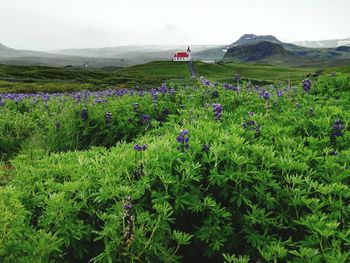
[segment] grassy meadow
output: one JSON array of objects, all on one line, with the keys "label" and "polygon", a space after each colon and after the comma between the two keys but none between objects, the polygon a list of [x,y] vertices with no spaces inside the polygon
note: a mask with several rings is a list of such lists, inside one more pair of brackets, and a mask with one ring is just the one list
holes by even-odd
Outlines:
[{"label": "grassy meadow", "polygon": [[[350,262],[350,84],[349,67],[337,68],[341,73],[330,74],[334,69],[325,69],[320,76],[312,79],[304,79],[305,75],[317,71],[313,69],[249,65],[196,63],[197,72],[208,80],[202,83],[195,79],[190,79],[187,63],[156,62],[122,69],[85,69],[0,66],[0,149],[0,262],[8,263],[17,262],[216,262],[238,263],[259,262]],[[240,82],[232,81],[233,73],[241,73]],[[286,85],[284,81],[290,72],[293,85]],[[45,91],[50,93],[31,93],[35,91]],[[256,80],[253,86],[247,79]]]}]

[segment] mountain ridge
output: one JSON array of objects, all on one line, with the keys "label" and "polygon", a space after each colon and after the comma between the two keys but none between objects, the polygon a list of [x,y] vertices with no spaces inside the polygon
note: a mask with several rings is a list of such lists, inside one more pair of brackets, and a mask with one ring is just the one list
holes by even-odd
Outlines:
[{"label": "mountain ridge", "polygon": [[347,63],[346,61],[350,59],[350,51],[347,47],[329,48],[312,48],[304,47],[289,43],[282,42],[272,35],[264,35],[260,36],[252,34],[246,34],[241,37],[235,42],[230,47],[223,58],[223,62],[236,62],[234,61],[245,62],[267,63],[276,64],[289,64],[297,66],[300,65],[311,65],[322,64]]},{"label": "mountain ridge", "polygon": [[274,36],[272,35],[262,35],[248,34],[244,34],[236,41],[231,44],[230,47],[235,47],[233,46],[248,44],[253,42],[266,41],[274,43],[279,43],[277,44],[283,43]]},{"label": "mountain ridge", "polygon": [[[232,61],[266,63],[271,63],[299,65],[321,63],[332,64],[343,63],[350,58],[350,50],[348,46],[340,46],[333,48],[312,48],[283,42],[273,35],[265,35],[245,34],[229,45],[192,45],[192,56],[194,60],[209,61],[223,61],[227,62]],[[23,65],[62,66],[70,66],[81,67],[85,66],[100,67],[121,67],[145,63],[153,61],[166,61],[171,60],[173,54],[177,51],[187,49],[187,45],[139,45],[96,48],[64,49],[46,52],[14,49],[6,46],[0,42],[0,63],[8,64]]]}]

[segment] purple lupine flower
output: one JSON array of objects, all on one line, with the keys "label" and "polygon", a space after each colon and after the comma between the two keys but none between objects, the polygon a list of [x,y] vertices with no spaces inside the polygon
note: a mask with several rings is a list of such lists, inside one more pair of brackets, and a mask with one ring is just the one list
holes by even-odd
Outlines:
[{"label": "purple lupine flower", "polygon": [[311,80],[307,79],[305,79],[302,81],[302,85],[305,92],[309,92],[311,88]]},{"label": "purple lupine flower", "polygon": [[265,100],[269,100],[270,98],[270,93],[264,90],[260,93],[260,96],[264,98]]},{"label": "purple lupine flower", "polygon": [[202,75],[200,78],[200,79],[203,85],[207,86],[211,86],[211,82],[203,77]]},{"label": "purple lupine flower", "polygon": [[234,77],[235,81],[239,82],[241,79],[240,74],[238,73],[236,73]]},{"label": "purple lupine flower", "polygon": [[179,134],[176,138],[176,140],[180,145],[179,144],[178,149],[181,149],[183,153],[184,152],[186,148],[187,150],[189,147],[189,143],[188,130],[187,129],[181,130]]},{"label": "purple lupine flower", "polygon": [[135,150],[140,152],[141,151],[145,151],[147,149],[147,145],[144,144],[144,145],[135,144],[134,147]]},{"label": "purple lupine flower", "polygon": [[260,126],[253,120],[248,120],[247,122],[242,124],[242,128],[243,126],[244,130],[249,131],[254,131],[255,133],[255,137],[258,137],[260,134]]},{"label": "purple lupine flower", "polygon": [[88,119],[88,112],[87,108],[83,108],[81,112],[81,117],[84,122],[86,122]]},{"label": "purple lupine flower", "polygon": [[157,90],[153,89],[151,91],[150,89],[150,94],[152,98],[152,102],[155,108],[157,109],[158,105],[158,94]]},{"label": "purple lupine flower", "polygon": [[128,196],[124,198],[123,203],[124,212],[123,213],[123,219],[124,225],[123,234],[124,240],[127,246],[130,246],[132,243],[134,239],[134,216],[132,210],[133,207],[131,202],[131,198],[132,197]]},{"label": "purple lupine flower", "polygon": [[133,111],[137,113],[139,110],[139,104],[137,103],[133,103]]},{"label": "purple lupine flower", "polygon": [[212,104],[213,109],[214,113],[214,116],[216,120],[220,120],[221,118],[221,116],[223,108],[222,108],[221,104],[213,103],[215,104]]},{"label": "purple lupine flower", "polygon": [[166,83],[162,83],[162,84],[158,89],[159,92],[162,93],[167,93],[168,89],[166,85]]},{"label": "purple lupine flower", "polygon": [[149,123],[150,119],[150,115],[146,114],[142,114],[141,117],[142,123],[145,125]]},{"label": "purple lupine flower", "polygon": [[105,112],[105,118],[106,124],[109,124],[112,120],[112,113],[110,112]]},{"label": "purple lupine flower", "polygon": [[333,156],[337,156],[338,154],[338,152],[334,150],[330,152],[329,151],[329,155]]},{"label": "purple lupine flower", "polygon": [[101,98],[96,98],[94,101],[94,103],[99,104],[104,102],[105,101]]},{"label": "purple lupine flower", "polygon": [[254,112],[248,112],[248,114],[251,118],[254,114]]},{"label": "purple lupine flower", "polygon": [[125,210],[129,210],[132,209],[133,205],[132,207],[132,204],[124,204],[124,208]]},{"label": "purple lupine flower", "polygon": [[332,132],[332,137],[334,137],[334,138],[342,136],[343,134],[344,125],[343,124],[340,120],[339,117],[338,120],[337,118],[332,126],[333,134]]},{"label": "purple lupine flower", "polygon": [[216,90],[214,90],[211,95],[212,99],[213,97],[214,99],[219,97],[219,92]]},{"label": "purple lupine flower", "polygon": [[283,95],[283,91],[277,90],[276,92],[278,97],[282,97]]},{"label": "purple lupine flower", "polygon": [[210,148],[210,146],[206,144],[203,144],[202,146],[202,150],[207,153],[209,152]]}]

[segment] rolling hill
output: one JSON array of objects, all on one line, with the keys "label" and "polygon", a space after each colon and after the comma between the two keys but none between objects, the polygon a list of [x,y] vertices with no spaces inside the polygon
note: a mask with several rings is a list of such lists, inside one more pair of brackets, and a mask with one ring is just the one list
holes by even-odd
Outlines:
[{"label": "rolling hill", "polygon": [[40,66],[56,66],[61,67],[66,66],[83,67],[87,66],[96,67],[104,67],[108,66],[121,67],[132,65],[129,59],[113,58],[107,58],[87,57],[68,55],[56,54],[44,52],[35,51],[27,50],[19,50],[8,47],[0,43],[0,63],[3,64],[15,65]]},{"label": "rolling hill", "polygon": [[270,35],[264,36],[258,36],[251,34],[244,35],[231,45],[223,59],[224,62],[246,62],[263,63],[306,66],[315,65],[341,65],[348,64],[350,60],[350,51],[347,47],[327,48],[311,48],[303,47],[288,43],[285,43]]},{"label": "rolling hill", "polygon": [[[93,67],[124,67],[133,65],[142,64],[154,61],[170,61],[174,53],[181,50],[186,50],[188,46],[182,45],[174,45],[134,46],[123,46],[99,48],[67,49],[55,50],[48,52],[44,52],[25,50],[19,50],[7,47],[7,46],[0,44],[0,63],[14,65],[43,66],[66,66],[83,67],[86,65]],[[192,54],[195,60],[220,60],[225,54],[223,50],[226,46],[218,45],[195,45],[190,47],[193,49]]]}]

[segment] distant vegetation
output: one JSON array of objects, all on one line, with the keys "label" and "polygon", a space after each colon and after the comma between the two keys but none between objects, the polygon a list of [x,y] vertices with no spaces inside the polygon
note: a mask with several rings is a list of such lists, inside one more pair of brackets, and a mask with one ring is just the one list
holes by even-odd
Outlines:
[{"label": "distant vegetation", "polygon": [[147,64],[134,66],[122,69],[116,68],[104,68],[100,69],[80,68],[67,67],[63,68],[45,67],[33,67],[0,65],[0,92],[68,92],[82,90],[101,90],[111,88],[118,88],[142,86],[142,88],[147,88],[172,79],[188,79],[189,74],[187,64],[185,63],[159,62],[152,62]]},{"label": "distant vegetation", "polygon": [[[179,62],[159,61],[123,68],[108,67],[91,69],[69,67],[59,68],[55,67],[21,66],[16,66],[0,65],[0,92],[69,92],[83,90],[88,90],[92,91],[108,89],[129,88],[140,88],[147,89],[164,82],[175,80],[184,84],[188,82],[190,75],[188,67],[186,63]],[[199,75],[202,75],[214,81],[232,83],[234,74],[239,72],[244,80],[250,81],[254,84],[274,83],[272,84],[285,83],[290,79],[292,84],[297,84],[302,79],[314,73],[330,75],[333,71],[345,73],[350,73],[350,65],[334,67],[295,67],[268,65],[241,63],[224,63],[210,64],[202,62],[195,62],[195,66]]]}]

